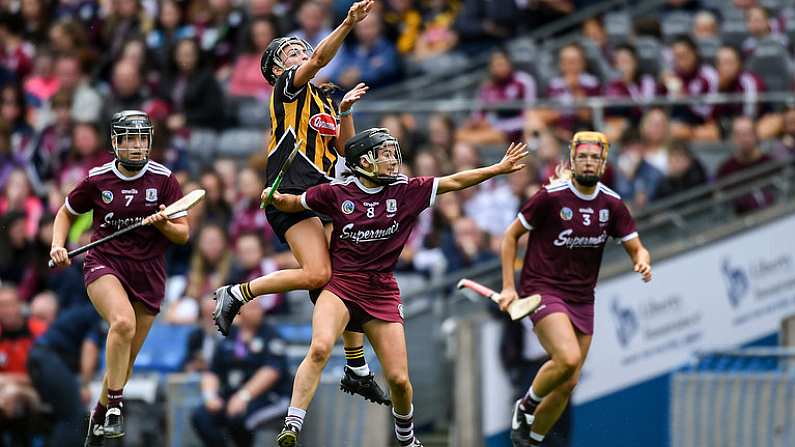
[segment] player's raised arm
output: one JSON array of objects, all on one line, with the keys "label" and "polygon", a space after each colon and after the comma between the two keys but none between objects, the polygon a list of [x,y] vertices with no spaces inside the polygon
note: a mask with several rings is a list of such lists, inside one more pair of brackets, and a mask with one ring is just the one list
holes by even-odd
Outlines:
[{"label": "player's raised arm", "polygon": [[364,0],[355,3],[351,6],[345,19],[335,30],[320,42],[313,52],[309,60],[297,69],[293,83],[295,87],[300,87],[306,84],[325,66],[333,59],[344,40],[356,24],[365,18],[372,9],[374,4],[374,0]]},{"label": "player's raised arm", "polygon": [[364,96],[369,87],[363,83],[358,83],[356,86],[345,94],[339,105],[339,123],[338,134],[335,143],[335,147],[340,155],[345,155],[345,143],[356,133],[351,111],[352,105]]},{"label": "player's raised arm", "polygon": [[490,178],[503,174],[507,174],[518,171],[526,166],[520,161],[527,156],[526,144],[522,143],[511,143],[507,150],[505,155],[501,161],[493,165],[485,167],[462,171],[439,179],[439,183],[437,194],[442,194],[447,192],[461,190],[480,183]]},{"label": "player's raised arm", "polygon": [[[301,196],[292,194],[279,193],[278,191],[274,191],[270,204],[272,205],[282,212],[291,213],[298,213],[307,209],[301,204]],[[266,187],[261,194],[261,199],[264,203],[267,199],[269,192],[270,194],[271,187]]]},{"label": "player's raised arm", "polygon": [[649,282],[652,278],[651,260],[649,251],[644,247],[638,236],[623,242],[624,249],[630,257],[634,265],[633,267],[634,271],[641,274],[644,282]]}]

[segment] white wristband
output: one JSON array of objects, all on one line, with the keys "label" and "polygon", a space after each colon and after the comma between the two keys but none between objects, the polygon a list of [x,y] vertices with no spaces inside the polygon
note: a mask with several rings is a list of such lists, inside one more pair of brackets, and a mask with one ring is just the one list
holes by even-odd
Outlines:
[{"label": "white wristband", "polygon": [[204,402],[209,402],[211,401],[219,398],[217,391],[211,391],[207,390],[209,391],[203,391],[203,398]]},{"label": "white wristband", "polygon": [[250,401],[252,397],[250,393],[245,389],[244,388],[240,390],[239,390],[237,394],[244,402],[248,402]]}]

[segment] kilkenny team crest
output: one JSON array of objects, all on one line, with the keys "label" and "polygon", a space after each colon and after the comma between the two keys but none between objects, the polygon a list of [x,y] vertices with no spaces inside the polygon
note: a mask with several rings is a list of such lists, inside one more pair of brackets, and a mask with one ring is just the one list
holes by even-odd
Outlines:
[{"label": "kilkenny team crest", "polygon": [[102,191],[101,196],[102,201],[106,204],[110,204],[113,200],[113,195],[112,191],[107,190],[103,190],[105,191]]},{"label": "kilkenny team crest", "polygon": [[573,212],[570,208],[566,207],[563,207],[560,212],[560,216],[562,220],[566,221],[570,221],[573,217]]},{"label": "kilkenny team crest", "polygon": [[354,212],[355,206],[353,202],[349,200],[345,200],[342,204],[341,206],[341,210],[344,214],[348,215]]}]

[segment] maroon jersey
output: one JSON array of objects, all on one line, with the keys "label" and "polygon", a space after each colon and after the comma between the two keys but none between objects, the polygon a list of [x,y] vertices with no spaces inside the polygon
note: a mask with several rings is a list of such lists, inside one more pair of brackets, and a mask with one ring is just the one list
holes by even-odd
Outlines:
[{"label": "maroon jersey", "polygon": [[[93,210],[93,240],[104,237],[118,230],[133,224],[158,211],[160,204],[169,204],[182,197],[181,189],[175,177],[170,170],[158,163],[151,161],[134,176],[126,178],[116,167],[115,160],[91,169],[88,176],[66,197],[65,208],[74,215],[82,214]],[[162,257],[169,242],[167,238],[153,226],[146,226],[123,235],[89,251],[89,257],[93,250],[106,257],[115,257],[138,261]],[[188,214],[184,212],[173,217],[181,217]]]},{"label": "maroon jersey", "polygon": [[[711,94],[718,92],[718,72],[711,66],[704,64],[692,73],[675,73],[681,84],[681,91],[678,93],[683,96],[698,96]],[[682,119],[690,123],[700,123],[709,118],[712,114],[713,106],[709,104],[694,104],[687,106],[674,106],[673,117]],[[669,94],[667,86],[663,83],[660,87],[662,95]]]},{"label": "maroon jersey", "polygon": [[758,100],[759,94],[765,91],[764,83],[759,77],[752,73],[744,71],[729,85],[719,87],[719,93],[732,94],[743,94],[745,101],[742,103],[727,103],[714,105],[713,117],[717,119],[724,118],[731,118],[739,116],[746,116],[752,118],[758,117],[762,113],[761,106],[763,109],[764,104],[760,104]]},{"label": "maroon jersey", "polygon": [[625,242],[638,236],[634,221],[619,195],[600,183],[591,196],[585,196],[578,192],[570,181],[545,186],[525,203],[518,214],[518,219],[530,233],[518,290],[520,297],[543,292],[557,294],[567,301],[580,302],[592,302],[605,244],[609,236]]},{"label": "maroon jersey", "polygon": [[560,109],[560,115],[555,126],[571,130],[575,126],[577,119],[576,109],[570,106],[578,96],[586,97],[599,96],[601,93],[600,81],[594,76],[587,73],[582,73],[579,78],[577,87],[573,90],[562,77],[553,78],[550,82],[547,88],[547,97],[551,99],[557,99],[562,105],[567,107]]},{"label": "maroon jersey", "polygon": [[382,187],[368,188],[354,177],[312,187],[301,196],[302,205],[306,208],[329,216],[334,223],[330,249],[333,272],[374,272],[391,273],[420,213],[434,203],[438,182],[435,177],[418,177],[409,179],[401,174],[396,182]]},{"label": "maroon jersey", "polygon": [[[518,101],[533,102],[537,99],[536,83],[532,76],[519,70],[510,75],[507,79],[499,81],[490,80],[481,87],[478,97],[479,102],[485,105],[511,101]],[[487,119],[491,125],[509,135],[517,133],[521,134],[525,121],[523,110],[478,110],[473,114],[477,117]]]}]

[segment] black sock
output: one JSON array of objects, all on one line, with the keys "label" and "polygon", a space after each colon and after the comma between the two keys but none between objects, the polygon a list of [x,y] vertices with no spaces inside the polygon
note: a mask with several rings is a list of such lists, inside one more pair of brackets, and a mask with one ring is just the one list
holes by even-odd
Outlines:
[{"label": "black sock", "polygon": [[241,294],[245,302],[246,302],[250,301],[253,297],[253,295],[250,288],[250,282],[240,283],[240,288]]},{"label": "black sock", "polygon": [[93,423],[97,423],[101,424],[104,420],[107,407],[98,401],[94,409],[93,416]]},{"label": "black sock", "polygon": [[346,363],[348,367],[355,368],[362,367],[366,365],[363,346],[356,347],[345,347],[344,350],[346,359]]},{"label": "black sock", "polygon": [[541,403],[542,399],[537,396],[531,386],[526,394],[522,399],[519,406],[522,411],[529,414],[533,414],[537,406]]}]

